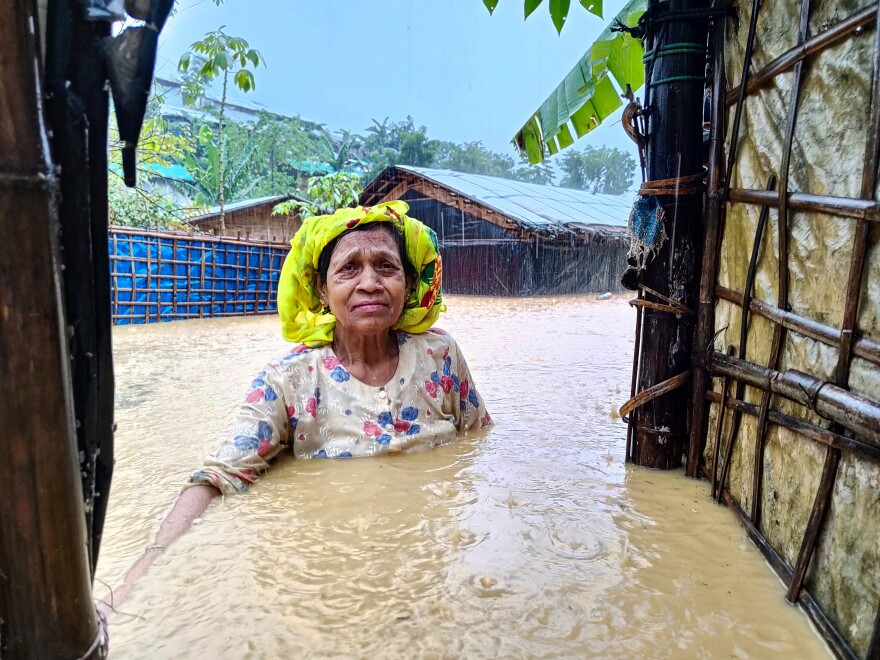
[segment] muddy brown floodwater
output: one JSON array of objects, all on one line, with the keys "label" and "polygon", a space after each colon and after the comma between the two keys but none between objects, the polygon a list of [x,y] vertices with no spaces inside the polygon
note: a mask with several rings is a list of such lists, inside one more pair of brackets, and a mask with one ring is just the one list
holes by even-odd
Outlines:
[{"label": "muddy brown floodwater", "polygon": [[[785,603],[782,587],[729,511],[709,501],[706,483],[687,480],[681,472],[661,473],[624,466],[625,426],[611,411],[628,398],[634,317],[623,296],[600,302],[591,297],[514,299],[450,297],[440,325],[456,336],[497,425],[489,432],[425,453],[362,459],[297,461],[283,456],[247,495],[215,501],[200,522],[162,555],[111,621],[111,658],[406,657],[553,657],[826,658],[830,655],[801,612]],[[120,327],[113,334],[118,386],[117,462],[98,578],[114,584],[148,543],[187,476],[222,438],[251,379],[269,359],[286,351],[275,316]]]}]

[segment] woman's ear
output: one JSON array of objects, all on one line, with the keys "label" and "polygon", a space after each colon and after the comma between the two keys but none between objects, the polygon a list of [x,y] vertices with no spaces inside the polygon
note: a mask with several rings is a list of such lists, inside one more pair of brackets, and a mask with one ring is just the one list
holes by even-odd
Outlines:
[{"label": "woman's ear", "polygon": [[326,284],[322,280],[319,273],[316,271],[313,276],[313,280],[315,288],[319,295],[320,300],[322,305],[326,305]]}]

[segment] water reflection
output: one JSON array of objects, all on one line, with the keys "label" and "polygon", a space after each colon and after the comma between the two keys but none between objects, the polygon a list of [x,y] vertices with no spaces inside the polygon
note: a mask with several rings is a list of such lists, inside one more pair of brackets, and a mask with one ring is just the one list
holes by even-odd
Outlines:
[{"label": "water reflection", "polygon": [[[783,591],[729,512],[709,502],[705,486],[671,474],[626,469],[623,464],[625,427],[609,413],[628,391],[632,316],[622,297],[599,303],[587,297],[508,299],[451,297],[443,326],[457,336],[497,425],[488,433],[425,453],[346,461],[296,461],[284,457],[247,496],[222,500],[162,557],[135,590],[110,628],[114,657],[177,657],[195,652],[219,657],[326,656],[482,657],[779,656],[828,657],[802,615],[783,603]],[[222,435],[246,386],[263,362],[284,350],[274,318],[252,318],[120,328],[115,337],[121,402],[118,467],[98,577],[113,583],[147,541],[186,475]]]}]

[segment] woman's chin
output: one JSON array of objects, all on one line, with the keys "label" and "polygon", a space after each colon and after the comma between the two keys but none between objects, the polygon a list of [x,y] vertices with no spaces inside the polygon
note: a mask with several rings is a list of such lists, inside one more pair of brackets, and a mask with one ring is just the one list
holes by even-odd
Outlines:
[{"label": "woman's chin", "polygon": [[393,326],[397,319],[388,314],[386,308],[385,313],[363,313],[353,314],[344,325],[345,332],[353,336],[366,335],[376,335],[390,330]]}]

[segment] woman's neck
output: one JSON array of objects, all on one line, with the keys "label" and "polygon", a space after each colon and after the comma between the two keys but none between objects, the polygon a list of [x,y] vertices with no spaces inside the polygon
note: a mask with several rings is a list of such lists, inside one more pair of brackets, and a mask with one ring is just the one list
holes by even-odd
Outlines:
[{"label": "woman's neck", "polygon": [[352,336],[337,325],[331,347],[341,363],[355,378],[369,385],[378,386],[385,385],[392,377],[397,370],[399,355],[399,349],[393,330],[385,331],[377,335],[362,335]]}]

